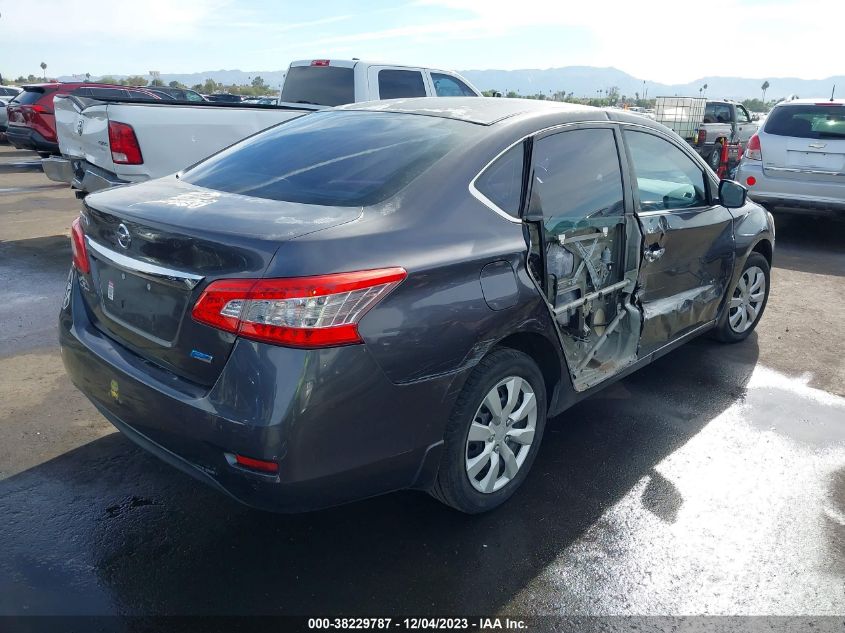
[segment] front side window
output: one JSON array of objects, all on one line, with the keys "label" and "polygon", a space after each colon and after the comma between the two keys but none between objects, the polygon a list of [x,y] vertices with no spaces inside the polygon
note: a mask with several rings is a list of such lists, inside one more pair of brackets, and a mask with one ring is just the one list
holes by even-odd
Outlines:
[{"label": "front side window", "polygon": [[640,211],[683,209],[693,207],[705,206],[707,200],[703,170],[688,156],[673,144],[655,135],[642,132],[626,131],[625,136],[639,193],[639,207]]},{"label": "front side window", "polygon": [[443,97],[478,96],[465,83],[454,77],[441,73],[436,73],[432,72],[431,77],[434,85],[436,96]]},{"label": "front side window", "polygon": [[737,106],[736,110],[737,116],[737,121],[740,123],[749,123],[751,120],[746,109],[742,106]]},{"label": "front side window", "polygon": [[609,129],[583,129],[560,132],[535,141],[533,150],[531,204],[533,212],[541,210],[544,217],[577,221],[594,218],[624,215],[624,210],[622,178],[618,154],[613,131]]},{"label": "front side window", "polygon": [[387,99],[417,97],[426,97],[426,92],[422,74],[418,71],[385,69],[378,72],[379,95],[381,99]]},{"label": "front side window", "polygon": [[[201,187],[254,197],[307,204],[338,206],[364,206],[381,202],[398,192],[453,149],[469,138],[476,128],[474,124],[443,118],[394,113],[343,111],[325,111],[306,115],[281,124],[249,138],[211,157],[184,173],[182,180]],[[277,212],[269,204],[267,212]]]},{"label": "front side window", "polygon": [[500,209],[513,217],[518,217],[522,194],[524,151],[523,144],[520,143],[507,151],[484,171],[475,182],[475,188],[483,195]]}]

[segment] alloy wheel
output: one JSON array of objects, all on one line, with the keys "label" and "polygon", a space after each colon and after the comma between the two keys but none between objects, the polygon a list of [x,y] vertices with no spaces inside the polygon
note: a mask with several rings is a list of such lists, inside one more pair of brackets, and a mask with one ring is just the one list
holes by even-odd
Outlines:
[{"label": "alloy wheel", "polygon": [[489,391],[476,411],[468,434],[465,452],[465,467],[470,482],[475,489],[483,493],[492,493],[501,489],[514,478],[528,456],[535,437],[537,418],[537,403],[534,391],[527,381],[517,376],[510,376],[501,380]]},{"label": "alloy wheel", "polygon": [[729,304],[729,314],[728,318],[731,329],[738,334],[744,332],[753,326],[762,309],[766,294],[766,279],[764,271],[756,266],[752,266],[744,271],[735,289]]}]

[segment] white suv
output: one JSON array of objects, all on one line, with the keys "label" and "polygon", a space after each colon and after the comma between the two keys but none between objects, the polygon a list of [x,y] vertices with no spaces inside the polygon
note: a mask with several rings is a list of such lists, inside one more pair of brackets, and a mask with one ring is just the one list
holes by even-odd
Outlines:
[{"label": "white suv", "polygon": [[802,213],[832,215],[845,214],[845,100],[799,99],[778,104],[767,117],[764,127],[750,139],[736,173],[736,180],[747,187],[751,198],[771,209]]}]

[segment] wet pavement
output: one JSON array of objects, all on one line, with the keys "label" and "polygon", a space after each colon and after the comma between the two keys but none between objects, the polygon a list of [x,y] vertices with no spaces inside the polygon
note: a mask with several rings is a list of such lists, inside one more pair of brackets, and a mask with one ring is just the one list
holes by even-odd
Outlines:
[{"label": "wet pavement", "polygon": [[79,205],[67,189],[57,188],[38,172],[2,168],[3,163],[32,159],[0,145],[0,510],[0,614],[413,614],[720,615],[845,615],[845,322],[845,224],[778,218],[778,247],[771,300],[758,332],[741,345],[724,346],[703,337],[582,403],[550,423],[531,476],[510,503],[480,518],[460,515],[420,493],[399,493],[322,512],[293,516],[265,514],[245,508],[149,456],[114,431],[65,379],[56,343],[56,317],[70,259],[66,230]]}]

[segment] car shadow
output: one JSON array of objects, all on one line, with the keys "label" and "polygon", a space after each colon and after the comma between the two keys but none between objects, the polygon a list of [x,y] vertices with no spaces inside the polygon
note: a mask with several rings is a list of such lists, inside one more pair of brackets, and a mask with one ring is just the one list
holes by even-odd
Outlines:
[{"label": "car shadow", "polygon": [[838,219],[775,213],[776,237],[776,244],[774,256],[774,267],[815,274],[845,276],[845,223]]},{"label": "car shadow", "polygon": [[[692,342],[551,420],[532,472],[522,488],[504,507],[483,516],[466,516],[450,510],[422,493],[402,492],[315,513],[285,516],[259,512],[242,506],[154,459],[116,432],[0,482],[0,510],[6,519],[0,526],[0,613],[30,613],[213,614],[491,614],[504,606],[550,564],[587,533],[593,524],[646,477],[642,506],[664,522],[673,522],[685,499],[655,468],[743,395],[758,356],[756,334],[740,345],[724,346],[705,338]],[[557,606],[567,604],[566,588],[559,588]]]}]

